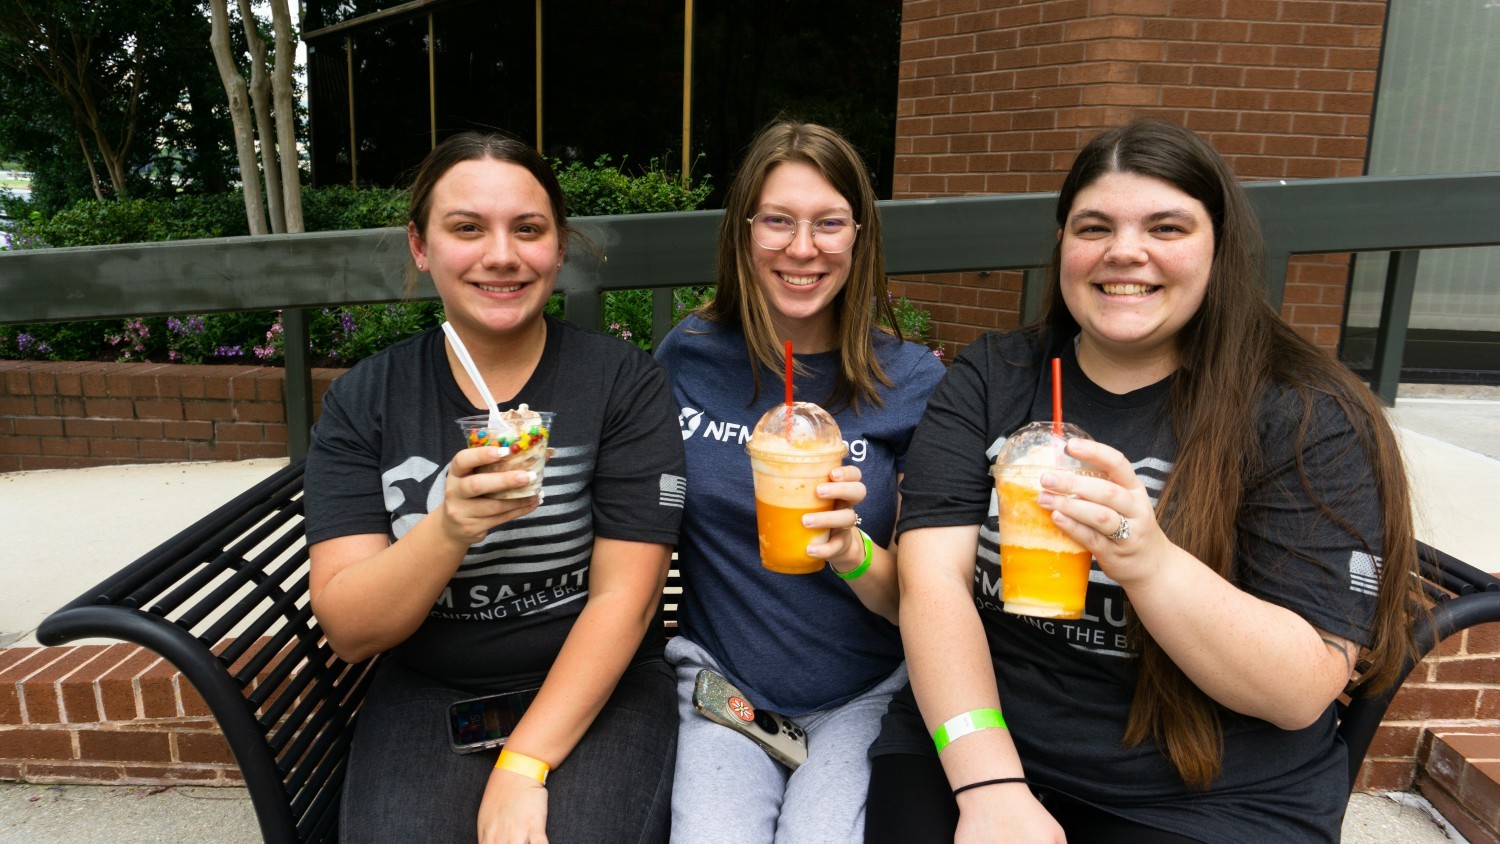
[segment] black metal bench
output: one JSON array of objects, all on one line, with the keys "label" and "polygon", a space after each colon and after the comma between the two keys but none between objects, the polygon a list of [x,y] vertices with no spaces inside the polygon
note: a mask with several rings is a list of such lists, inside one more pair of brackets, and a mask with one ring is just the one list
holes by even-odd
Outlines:
[{"label": "black metal bench", "polygon": [[[134,642],[159,654],[175,666],[202,696],[221,728],[243,774],[264,839],[269,842],[335,840],[339,800],[354,718],[365,693],[374,659],[354,666],[337,658],[324,640],[310,609],[302,515],[303,465],[298,461],[272,475],[49,616],[38,629],[39,641],[58,646],[81,638],[102,637]],[[1422,546],[1423,583],[1436,603],[1431,619],[1417,630],[1422,657],[1449,635],[1481,623],[1500,621],[1500,581],[1437,550]],[[1393,694],[1370,695],[1356,685],[1341,712],[1341,732],[1350,748],[1350,788]],[[666,587],[668,632],[675,630],[675,600],[682,590],[674,575]]]}]

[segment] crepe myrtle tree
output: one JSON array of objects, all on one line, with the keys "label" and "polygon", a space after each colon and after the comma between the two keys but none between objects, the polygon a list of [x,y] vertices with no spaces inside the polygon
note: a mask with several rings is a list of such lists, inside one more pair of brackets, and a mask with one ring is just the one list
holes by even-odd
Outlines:
[{"label": "crepe myrtle tree", "polygon": [[[296,139],[293,72],[296,47],[287,0],[268,0],[272,22],[274,65],[268,69],[266,44],[250,0],[237,0],[238,19],[243,28],[248,55],[236,55],[230,33],[231,20],[226,0],[209,0],[212,52],[228,98],[248,223],[251,235],[304,231]],[[249,67],[250,79],[248,85],[242,70],[241,60]],[[260,192],[263,178],[266,192]]]}]

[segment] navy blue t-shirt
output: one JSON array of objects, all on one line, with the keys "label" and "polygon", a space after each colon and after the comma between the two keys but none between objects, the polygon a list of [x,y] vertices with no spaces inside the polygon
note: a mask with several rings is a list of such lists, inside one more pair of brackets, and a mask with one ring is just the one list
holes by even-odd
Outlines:
[{"label": "navy blue t-shirt", "polygon": [[[662,341],[655,354],[669,372],[687,457],[688,488],[678,553],[686,591],[680,610],[681,633],[713,654],[731,680],[760,705],[795,716],[836,706],[858,695],[894,671],[903,658],[897,628],[865,608],[851,590],[826,567],[813,575],[779,575],[760,566],[752,477],[745,445],[761,415],[784,398],[781,374],[762,370],[760,395],[755,398],[751,365],[743,332],[689,316]],[[882,405],[842,409],[833,415],[849,448],[845,463],[859,467],[869,494],[857,508],[863,528],[882,547],[890,543],[897,507],[897,482],[912,433],[944,368],[926,348],[878,333],[874,340],[879,362],[895,386],[879,389]],[[796,399],[825,404],[834,384],[838,355],[829,352],[796,356],[811,375],[796,382]]]}]

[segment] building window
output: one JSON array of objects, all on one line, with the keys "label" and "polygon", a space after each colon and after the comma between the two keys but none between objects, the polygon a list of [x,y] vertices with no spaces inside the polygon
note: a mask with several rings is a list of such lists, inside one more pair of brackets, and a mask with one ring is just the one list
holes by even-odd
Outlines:
[{"label": "building window", "polygon": [[[1374,176],[1439,174],[1500,171],[1500,96],[1500,0],[1390,0],[1367,173]],[[1419,371],[1408,376],[1436,380],[1471,380],[1480,371],[1500,375],[1500,247],[1425,251],[1420,258],[1403,369]],[[1371,365],[1388,257],[1373,254],[1357,256],[1347,311],[1342,356],[1352,366],[1363,369]]]},{"label": "building window", "polygon": [[[436,139],[468,129],[500,129],[540,146],[548,157],[591,163],[602,154],[627,167],[645,167],[654,159],[673,172],[682,165],[685,144],[695,173],[710,175],[716,191],[723,192],[745,146],[762,126],[781,115],[826,123],[845,132],[865,156],[881,198],[891,196],[902,0],[828,0],[815,4],[785,0],[757,2],[666,0],[570,0],[566,2],[452,0],[419,4],[394,0],[309,0],[306,17],[314,184],[400,185]],[[541,108],[537,108],[538,28],[541,33]],[[690,116],[684,119],[684,73],[691,82]],[[692,68],[684,62],[691,7]]]}]

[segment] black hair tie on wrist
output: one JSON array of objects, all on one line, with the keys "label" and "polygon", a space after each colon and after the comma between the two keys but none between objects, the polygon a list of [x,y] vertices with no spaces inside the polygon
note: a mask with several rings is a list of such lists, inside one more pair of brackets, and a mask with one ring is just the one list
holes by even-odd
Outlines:
[{"label": "black hair tie on wrist", "polygon": [[992,785],[1014,783],[1018,783],[1025,784],[1027,781],[1025,777],[1012,777],[1010,778],[1003,778],[980,781],[961,786],[953,790],[953,795],[956,797],[961,793],[969,790]]}]

